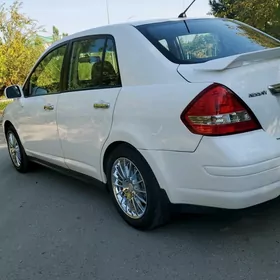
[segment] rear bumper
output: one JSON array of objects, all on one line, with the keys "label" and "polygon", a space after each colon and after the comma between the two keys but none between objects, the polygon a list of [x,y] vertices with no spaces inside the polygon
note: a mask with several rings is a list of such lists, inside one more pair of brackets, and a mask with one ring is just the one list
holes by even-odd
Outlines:
[{"label": "rear bumper", "polygon": [[141,151],[153,170],[160,185],[166,192],[171,203],[178,204],[188,204],[214,207],[230,209],[241,209],[262,203],[280,196],[280,141],[273,138],[262,130],[249,133],[222,137],[204,137],[201,142],[197,150],[193,153],[165,151]]}]

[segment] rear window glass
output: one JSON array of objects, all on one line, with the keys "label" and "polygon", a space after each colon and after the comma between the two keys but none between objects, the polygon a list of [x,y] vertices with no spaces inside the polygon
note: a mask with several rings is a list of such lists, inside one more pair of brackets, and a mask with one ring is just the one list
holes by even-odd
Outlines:
[{"label": "rear window glass", "polygon": [[247,25],[232,20],[222,19],[194,19],[196,20],[176,21],[172,21],[142,25],[136,27],[158,50],[170,60],[176,63],[183,64],[200,63],[219,58],[270,48],[280,47],[280,41],[273,38]]}]

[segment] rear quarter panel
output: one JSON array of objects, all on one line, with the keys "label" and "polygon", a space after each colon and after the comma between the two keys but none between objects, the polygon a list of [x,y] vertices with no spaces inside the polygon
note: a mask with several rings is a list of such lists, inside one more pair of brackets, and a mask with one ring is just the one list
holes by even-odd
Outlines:
[{"label": "rear quarter panel", "polygon": [[180,116],[182,112],[189,103],[201,90],[205,88],[208,84],[192,84],[187,82],[177,71],[178,65],[169,61],[134,27],[127,25],[120,29],[116,28],[112,31],[116,42],[117,53],[122,83],[122,88],[117,100],[115,108],[111,132],[104,148],[116,141],[124,141],[129,143],[138,149],[167,150],[192,152],[197,148],[202,136],[193,134],[187,129],[181,121]]},{"label": "rear quarter panel", "polygon": [[124,141],[129,143],[138,149],[153,150],[159,150],[193,152],[197,148],[202,136],[193,134],[185,127],[180,118],[181,113],[189,103],[204,87],[203,85],[192,86],[182,79],[176,83],[152,85],[146,85],[134,87],[124,87],[119,95],[115,110],[112,128],[108,142],[120,141]]}]

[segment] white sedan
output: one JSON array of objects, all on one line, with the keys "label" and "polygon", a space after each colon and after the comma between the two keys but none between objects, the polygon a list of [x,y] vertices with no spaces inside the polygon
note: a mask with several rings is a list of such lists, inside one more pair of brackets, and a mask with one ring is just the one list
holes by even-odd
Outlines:
[{"label": "white sedan", "polygon": [[84,31],[65,38],[51,46],[40,58],[30,73],[22,87],[17,85],[6,88],[5,95],[15,100],[4,111],[3,125],[13,166],[20,172],[27,172],[33,161],[61,170],[89,177],[107,186],[115,205],[123,219],[137,229],[150,229],[165,223],[170,216],[170,205],[191,205],[233,209],[246,208],[280,196],[280,41],[249,26],[231,19],[196,19],[158,20],[105,26]]}]

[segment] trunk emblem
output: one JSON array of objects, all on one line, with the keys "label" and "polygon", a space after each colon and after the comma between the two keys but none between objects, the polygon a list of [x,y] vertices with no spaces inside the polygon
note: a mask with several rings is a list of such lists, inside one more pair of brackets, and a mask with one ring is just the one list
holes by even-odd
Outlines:
[{"label": "trunk emblem", "polygon": [[257,97],[265,95],[267,95],[267,91],[265,90],[263,91],[249,94],[249,98]]}]

